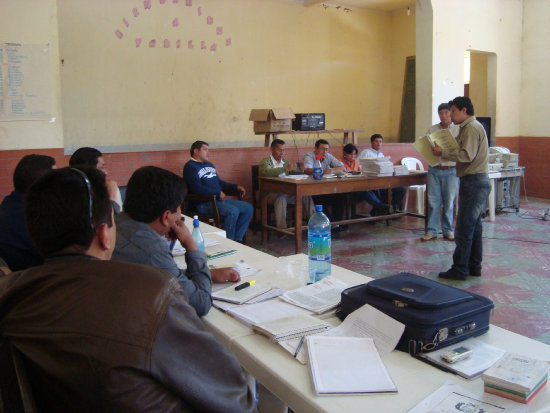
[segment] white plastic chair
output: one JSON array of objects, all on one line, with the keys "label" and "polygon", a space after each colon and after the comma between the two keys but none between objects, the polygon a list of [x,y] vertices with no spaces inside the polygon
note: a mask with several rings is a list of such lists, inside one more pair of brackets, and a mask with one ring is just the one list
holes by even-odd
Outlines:
[{"label": "white plastic chair", "polygon": [[[412,190],[416,191],[416,209],[417,213],[423,215],[425,210],[424,199],[425,197],[426,185],[412,185],[407,188],[405,203],[405,211],[407,211],[408,207],[409,191]],[[407,166],[410,172],[412,170],[417,170],[424,171],[423,164],[416,158],[406,157],[401,160],[401,164]]]}]

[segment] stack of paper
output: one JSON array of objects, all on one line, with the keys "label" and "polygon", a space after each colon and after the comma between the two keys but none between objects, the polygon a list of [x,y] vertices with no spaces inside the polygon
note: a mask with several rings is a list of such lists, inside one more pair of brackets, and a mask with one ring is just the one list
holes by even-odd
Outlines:
[{"label": "stack of paper", "polygon": [[318,314],[320,314],[336,307],[340,302],[341,296],[341,292],[350,286],[345,283],[333,277],[329,276],[324,278],[320,281],[295,290],[285,292],[280,298],[292,304],[306,309]]},{"label": "stack of paper", "polygon": [[490,368],[483,373],[482,377],[485,392],[493,394],[523,403],[528,403],[543,386],[547,383],[549,366],[546,362],[538,360],[512,353],[506,353],[501,359]]},{"label": "stack of paper", "polygon": [[363,173],[369,176],[392,176],[394,171],[393,165],[389,159],[391,157],[379,157],[377,158],[363,158],[359,159],[362,169]]},{"label": "stack of paper", "polygon": [[394,175],[396,176],[409,175],[409,170],[406,165],[395,165],[394,168]]},{"label": "stack of paper", "polygon": [[331,325],[322,320],[309,315],[302,315],[292,316],[254,325],[253,330],[257,331],[267,336],[277,342],[290,339],[299,338],[308,335],[322,332],[331,328]]},{"label": "stack of paper", "polygon": [[441,354],[454,348],[452,346],[443,348],[432,352],[420,354],[420,356],[428,361],[460,375],[468,379],[472,379],[477,377],[484,371],[490,367],[504,355],[505,351],[482,342],[476,339],[472,338],[459,343],[459,344],[472,350],[472,354],[469,358],[450,364],[441,359]]},{"label": "stack of paper", "polygon": [[328,336],[308,336],[306,340],[309,357],[309,363],[315,391],[319,394],[332,393],[364,393],[397,392],[397,388],[390,377],[371,338],[332,337]]}]

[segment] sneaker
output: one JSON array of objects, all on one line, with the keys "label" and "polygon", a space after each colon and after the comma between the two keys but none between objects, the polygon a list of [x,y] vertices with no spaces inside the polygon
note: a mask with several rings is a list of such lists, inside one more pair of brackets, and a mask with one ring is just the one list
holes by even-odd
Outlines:
[{"label": "sneaker", "polygon": [[425,242],[428,241],[437,239],[437,236],[433,234],[429,233],[427,233],[422,236],[421,237],[421,241]]},{"label": "sneaker", "polygon": [[477,277],[480,277],[481,275],[481,268],[477,269],[470,269],[469,271],[469,275]]},{"label": "sneaker", "polygon": [[439,273],[439,277],[445,279],[462,280],[466,280],[468,276],[467,274],[462,274],[452,269],[447,270],[449,271]]},{"label": "sneaker", "polygon": [[452,232],[444,234],[444,238],[450,241],[454,241],[455,239],[455,237],[453,233]]}]

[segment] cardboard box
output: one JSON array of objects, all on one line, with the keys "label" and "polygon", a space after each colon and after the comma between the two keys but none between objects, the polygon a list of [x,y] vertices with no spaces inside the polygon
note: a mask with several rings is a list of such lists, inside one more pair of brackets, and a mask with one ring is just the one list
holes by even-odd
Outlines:
[{"label": "cardboard box", "polygon": [[249,120],[254,122],[254,132],[258,133],[273,132],[279,132],[290,131],[292,120],[295,116],[291,108],[276,108],[272,109],[251,109]]}]

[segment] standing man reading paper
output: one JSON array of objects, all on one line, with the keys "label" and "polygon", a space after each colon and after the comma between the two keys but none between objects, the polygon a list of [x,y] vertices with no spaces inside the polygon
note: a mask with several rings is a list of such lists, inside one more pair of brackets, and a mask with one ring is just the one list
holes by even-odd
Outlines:
[{"label": "standing man reading paper", "polygon": [[[421,238],[422,241],[428,241],[436,239],[438,234],[441,220],[441,227],[444,239],[455,240],[452,228],[454,203],[456,195],[458,183],[458,179],[456,175],[456,163],[452,161],[440,160],[440,162],[433,166],[429,166],[427,192],[428,206],[428,220],[426,232]],[[459,132],[459,127],[452,123],[450,107],[448,103],[443,103],[438,106],[438,114],[440,119],[440,123],[433,125],[427,132],[428,135],[447,128],[455,139]]]},{"label": "standing man reading paper", "polygon": [[468,275],[481,276],[482,252],[482,228],[481,215],[491,187],[488,175],[488,142],[484,127],[475,119],[473,106],[469,97],[457,97],[451,102],[451,120],[461,128],[457,139],[459,149],[444,149],[435,143],[432,151],[435,156],[439,156],[444,160],[455,161],[457,175],[460,179],[459,192],[459,203],[455,233],[456,247],[453,256],[453,265],[448,271],[439,273],[440,278],[463,280],[467,279]]}]

